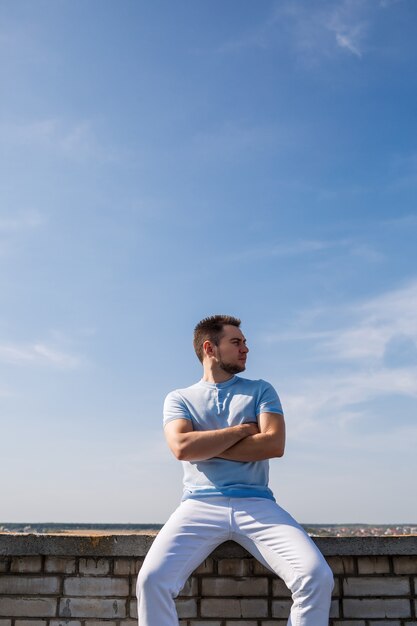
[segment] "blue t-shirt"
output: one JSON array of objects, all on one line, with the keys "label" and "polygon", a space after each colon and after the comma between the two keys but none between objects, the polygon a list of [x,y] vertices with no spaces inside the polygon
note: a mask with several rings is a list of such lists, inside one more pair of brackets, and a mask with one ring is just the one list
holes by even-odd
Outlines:
[{"label": "blue t-shirt", "polygon": [[[166,397],[164,405],[164,425],[173,420],[180,418],[190,420],[195,431],[214,430],[237,425],[248,422],[257,422],[260,414],[266,412],[283,414],[281,403],[275,389],[264,380],[250,380],[234,376],[224,383],[210,383],[202,380],[187,388],[173,391]],[[232,461],[215,457],[204,461],[182,461],[184,472],[184,485],[183,500],[190,498],[205,498],[209,496],[246,497],[262,497],[274,500],[272,492],[268,487],[269,469],[269,460],[249,462]]]}]

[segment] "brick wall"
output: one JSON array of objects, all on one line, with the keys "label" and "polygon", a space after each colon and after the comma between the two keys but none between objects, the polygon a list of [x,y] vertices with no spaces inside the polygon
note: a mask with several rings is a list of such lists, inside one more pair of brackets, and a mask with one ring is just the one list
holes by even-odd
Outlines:
[{"label": "brick wall", "polygon": [[[93,535],[89,536],[59,535],[0,535],[0,626],[137,626],[135,590],[136,577],[153,537],[149,535]],[[417,537],[383,538],[324,538],[315,540],[334,571],[335,586],[331,612],[331,625],[336,626],[417,626]],[[180,626],[285,626],[292,600],[283,582],[268,571],[239,546],[230,542],[219,547],[191,576],[177,600]]]}]

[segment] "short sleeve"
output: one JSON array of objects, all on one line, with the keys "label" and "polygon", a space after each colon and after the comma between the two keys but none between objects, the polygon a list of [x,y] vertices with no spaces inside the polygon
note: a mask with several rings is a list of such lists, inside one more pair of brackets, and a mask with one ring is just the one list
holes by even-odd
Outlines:
[{"label": "short sleeve", "polygon": [[283,411],[282,407],[281,402],[277,393],[273,386],[269,383],[265,381],[261,380],[261,387],[256,409],[256,414],[258,415],[266,412],[282,414],[283,416]]},{"label": "short sleeve", "polygon": [[184,401],[181,396],[177,391],[173,391],[168,394],[164,402],[163,415],[163,422],[164,426],[169,422],[176,419],[186,419],[191,421],[191,417],[187,407]]}]

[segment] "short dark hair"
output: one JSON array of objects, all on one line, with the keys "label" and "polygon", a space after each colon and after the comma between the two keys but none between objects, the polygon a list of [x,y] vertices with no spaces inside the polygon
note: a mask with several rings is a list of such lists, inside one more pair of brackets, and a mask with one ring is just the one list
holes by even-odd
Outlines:
[{"label": "short dark hair", "polygon": [[206,340],[211,341],[216,347],[219,343],[223,333],[223,327],[226,325],[232,325],[239,328],[241,323],[241,319],[227,315],[213,315],[202,320],[197,324],[194,330],[194,334],[193,345],[198,358],[202,363],[204,355],[203,345]]}]

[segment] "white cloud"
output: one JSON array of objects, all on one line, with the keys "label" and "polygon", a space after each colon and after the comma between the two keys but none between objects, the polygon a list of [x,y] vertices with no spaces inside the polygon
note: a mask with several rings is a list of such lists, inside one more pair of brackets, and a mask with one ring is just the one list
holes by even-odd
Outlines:
[{"label": "white cloud", "polygon": [[255,159],[258,153],[268,149],[275,149],[278,145],[287,147],[293,144],[294,140],[293,132],[287,128],[277,128],[273,126],[245,126],[232,122],[223,124],[220,128],[215,128],[210,131],[196,133],[192,140],[193,155],[197,154],[199,160],[207,158],[216,160],[229,161]]},{"label": "white cloud", "polygon": [[[360,361],[375,365],[383,359],[387,347],[392,340],[398,337],[409,337],[411,341],[417,341],[417,280],[404,287],[387,292],[363,302],[347,306],[337,310],[330,306],[317,310],[313,321],[309,315],[301,315],[297,319],[306,319],[307,323],[303,327],[291,328],[284,332],[265,335],[264,339],[271,342],[294,341],[309,341],[315,343],[317,354],[324,360],[335,360]],[[308,326],[310,321],[316,324],[316,329]],[[322,328],[328,321],[332,328]],[[334,320],[340,320],[339,325],[335,328]]]},{"label": "white cloud", "polygon": [[325,433],[330,421],[333,429],[337,423],[341,427],[362,414],[365,420],[368,415],[363,408],[364,403],[371,403],[393,395],[417,400],[417,280],[403,287],[392,290],[362,302],[340,308],[329,306],[327,310],[323,309],[302,328],[294,328],[280,334],[270,335],[265,339],[271,342],[308,342],[315,356],[307,367],[314,367],[302,376],[286,380],[287,396],[284,401],[288,412],[295,417],[295,431],[300,434]]},{"label": "white cloud", "polygon": [[254,247],[232,255],[227,260],[241,261],[269,258],[293,257],[316,254],[332,251],[337,252],[343,251],[344,254],[348,254],[365,260],[368,262],[380,262],[385,257],[380,252],[374,249],[368,244],[363,244],[353,239],[347,238],[342,239],[332,239],[327,240],[317,239],[302,239],[289,242],[278,242],[274,244],[270,242],[266,242],[261,246]]},{"label": "white cloud", "polygon": [[380,2],[379,3],[382,8],[388,8],[393,5],[401,2],[404,0],[380,0]]},{"label": "white cloud", "polygon": [[367,28],[367,25],[363,18],[368,3],[358,0],[344,0],[344,2],[338,3],[331,11],[327,20],[327,28],[334,33],[336,42],[339,47],[358,57],[362,57],[362,47]]},{"label": "white cloud", "polygon": [[351,34],[343,34],[336,31],[336,40],[339,47],[344,48],[348,50],[353,54],[359,57],[363,57],[361,51],[357,41],[353,38]]},{"label": "white cloud", "polygon": [[219,48],[220,52],[237,52],[244,48],[253,47],[267,49],[284,43],[309,65],[333,57],[337,50],[342,51],[358,58],[362,57],[366,49],[366,41],[370,25],[375,15],[375,11],[389,7],[396,0],[381,0],[378,5],[369,0],[342,0],[338,2],[323,0],[313,3],[302,3],[295,0],[282,0],[275,4],[274,10],[267,19],[239,37],[225,43]]},{"label": "white cloud", "polygon": [[45,343],[38,342],[29,345],[9,344],[0,344],[0,360],[7,363],[18,364],[22,365],[26,364],[41,365],[47,365],[64,369],[74,369],[78,367],[82,364],[82,360],[78,357],[58,350],[54,347],[46,345]]},{"label": "white cloud", "polygon": [[324,345],[324,350],[329,351],[330,355],[342,359],[370,359],[375,363],[383,358],[388,343],[398,336],[409,336],[411,340],[417,341],[417,282],[414,282],[405,287],[388,292],[351,308],[351,315],[356,319],[356,323],[343,329],[338,329]]},{"label": "white cloud", "polygon": [[115,159],[115,154],[101,146],[98,141],[91,122],[84,120],[73,122],[68,122],[58,118],[48,118],[36,120],[4,123],[0,126],[0,140],[4,143],[20,146],[31,147],[48,151],[65,158],[82,161],[88,160],[105,161],[111,161]]},{"label": "white cloud", "polygon": [[25,230],[30,230],[38,227],[43,221],[43,216],[38,211],[32,210],[20,212],[14,215],[0,215],[0,233],[7,232],[7,233]]}]

